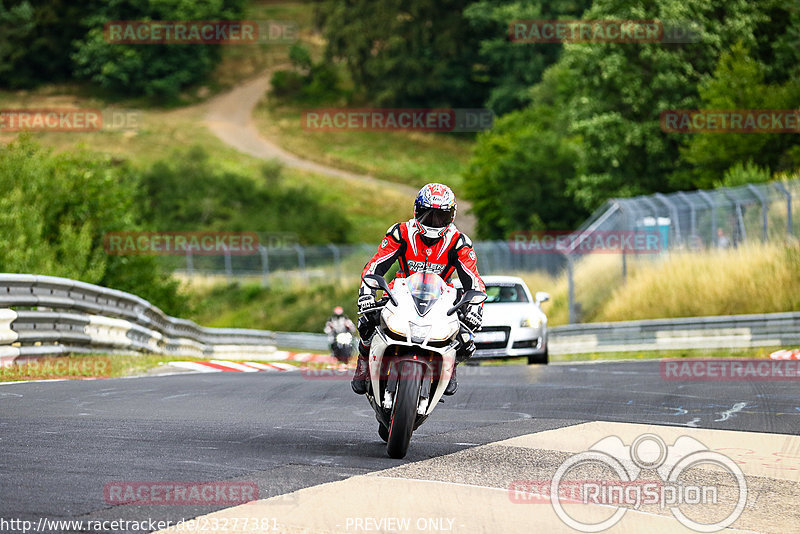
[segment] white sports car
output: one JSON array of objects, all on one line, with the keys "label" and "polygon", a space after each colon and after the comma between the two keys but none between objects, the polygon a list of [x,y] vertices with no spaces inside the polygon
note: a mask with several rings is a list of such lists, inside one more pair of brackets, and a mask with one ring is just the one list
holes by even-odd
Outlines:
[{"label": "white sports car", "polygon": [[534,298],[526,284],[521,278],[510,276],[485,276],[483,279],[488,297],[484,304],[483,317],[483,326],[475,335],[476,352],[473,358],[504,358],[527,357],[529,363],[548,363],[547,334],[547,317],[541,309],[541,303],[548,300],[550,296],[545,292],[537,292]]}]

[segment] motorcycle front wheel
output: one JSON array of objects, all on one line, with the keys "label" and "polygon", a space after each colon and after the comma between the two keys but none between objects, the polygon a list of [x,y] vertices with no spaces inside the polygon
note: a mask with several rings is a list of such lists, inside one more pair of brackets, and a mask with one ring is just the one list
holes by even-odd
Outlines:
[{"label": "motorcycle front wheel", "polygon": [[392,458],[401,459],[406,456],[414,426],[418,404],[421,384],[423,374],[419,368],[420,364],[409,361],[404,361],[400,363],[398,383],[394,402],[387,443],[387,453]]}]

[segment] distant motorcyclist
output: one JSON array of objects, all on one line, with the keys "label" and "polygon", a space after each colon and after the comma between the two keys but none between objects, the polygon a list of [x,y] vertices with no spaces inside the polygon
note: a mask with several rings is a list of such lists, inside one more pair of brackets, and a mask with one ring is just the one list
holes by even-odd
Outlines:
[{"label": "distant motorcyclist", "polygon": [[[486,290],[477,268],[477,258],[470,239],[453,225],[457,208],[455,195],[448,186],[438,183],[429,183],[420,190],[414,202],[414,217],[406,222],[396,224],[388,230],[377,252],[367,263],[362,273],[362,283],[359,293],[358,304],[361,315],[357,324],[360,336],[358,364],[351,385],[356,394],[365,394],[367,389],[369,347],[377,325],[377,313],[366,313],[381,305],[375,299],[375,292],[363,282],[363,277],[368,274],[384,275],[395,262],[399,262],[398,278],[407,277],[416,272],[434,272],[447,281],[456,273],[464,290]],[[475,350],[472,336],[463,329],[458,335],[459,345],[456,352],[456,365],[471,357]],[[482,322],[482,304],[469,306],[460,319],[473,331],[479,329]],[[450,396],[458,390],[455,369],[444,393]]]},{"label": "distant motorcyclist", "polygon": [[[349,348],[349,342],[344,345],[348,345],[348,349],[343,353],[340,349],[338,341],[339,334],[348,333],[352,336],[356,333],[356,328],[353,322],[344,314],[344,309],[340,306],[335,306],[333,313],[328,319],[324,328],[324,332],[328,335],[328,340],[331,351],[334,356],[345,361],[351,356],[351,348]],[[353,338],[348,336],[350,340]]]}]

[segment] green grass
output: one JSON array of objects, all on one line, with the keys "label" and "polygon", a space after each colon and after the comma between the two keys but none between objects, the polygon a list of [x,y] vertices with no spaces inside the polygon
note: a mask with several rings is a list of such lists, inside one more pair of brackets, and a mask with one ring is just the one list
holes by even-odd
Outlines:
[{"label": "green grass", "polygon": [[263,100],[254,113],[255,124],[266,137],[273,139],[288,151],[326,165],[418,188],[431,181],[438,181],[450,185],[458,196],[463,190],[462,173],[469,157],[473,143],[469,136],[462,134],[442,134],[411,132],[370,132],[356,131],[318,132],[303,130],[301,122],[301,113],[304,106],[273,105]]},{"label": "green grass", "polygon": [[208,358],[197,358],[148,354],[113,354],[109,355],[97,354],[43,358],[29,363],[0,368],[0,382],[6,382],[24,380],[57,379],[75,379],[95,377],[108,378],[143,374],[150,370],[170,361],[196,361]]},{"label": "green grass", "polygon": [[592,361],[613,360],[669,359],[718,358],[748,358],[763,359],[768,358],[771,353],[785,347],[759,347],[755,348],[731,349],[694,349],[672,350],[611,352],[561,355],[550,355],[550,362]]},{"label": "green grass", "polygon": [[348,283],[314,283],[310,285],[300,284],[263,288],[256,284],[223,284],[210,287],[191,287],[193,313],[188,318],[206,326],[248,328],[284,331],[322,332],[325,323],[335,306],[341,305],[349,317],[355,319],[357,310],[355,305],[359,284],[358,279]]}]

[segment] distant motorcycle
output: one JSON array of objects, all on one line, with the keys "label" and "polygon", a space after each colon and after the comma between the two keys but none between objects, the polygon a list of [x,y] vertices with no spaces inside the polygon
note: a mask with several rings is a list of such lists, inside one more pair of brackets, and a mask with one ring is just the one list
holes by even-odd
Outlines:
[{"label": "distant motorcycle", "polygon": [[393,458],[402,458],[406,455],[412,434],[429,416],[441,398],[453,372],[460,325],[456,312],[468,304],[481,304],[486,298],[486,293],[468,289],[456,303],[457,290],[447,285],[436,273],[418,272],[406,278],[397,278],[391,290],[382,276],[366,275],[363,282],[373,290],[383,290],[388,299],[383,305],[367,313],[380,313],[380,324],[372,340],[369,359],[370,379],[366,396],[375,412],[379,425],[379,435],[387,444],[387,454]]},{"label": "distant motorcycle", "polygon": [[353,334],[356,332],[356,328],[352,321],[344,314],[342,307],[338,306],[333,309],[334,313],[328,320],[325,326],[324,330],[328,337],[330,347],[332,355],[341,363],[347,363],[352,355],[353,351]]},{"label": "distant motorcycle", "polygon": [[341,332],[337,333],[331,346],[331,350],[334,357],[341,363],[347,363],[351,357],[353,352],[353,335],[349,332]]}]

